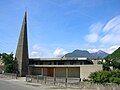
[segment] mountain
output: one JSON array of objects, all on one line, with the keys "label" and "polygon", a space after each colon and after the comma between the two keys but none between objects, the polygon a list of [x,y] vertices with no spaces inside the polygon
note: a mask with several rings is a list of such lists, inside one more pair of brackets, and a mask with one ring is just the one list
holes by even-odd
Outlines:
[{"label": "mountain", "polygon": [[99,58],[97,57],[102,58],[103,58],[107,56],[109,54],[101,50],[97,51],[99,52],[91,53],[94,58]]},{"label": "mountain", "polygon": [[71,53],[67,53],[67,54],[63,56],[68,57],[85,57],[86,56],[90,58],[91,56],[89,52],[84,50],[75,50]]},{"label": "mountain", "polygon": [[115,59],[119,60],[120,58],[120,46],[118,49],[113,52],[113,53],[108,55],[108,56],[105,57],[105,59]]},{"label": "mountain", "polygon": [[73,52],[65,54],[63,57],[86,57],[90,59],[95,58],[103,58],[109,54],[101,50],[97,51],[99,52],[91,53],[87,52],[89,51],[83,50],[77,50],[79,49],[73,51]]}]

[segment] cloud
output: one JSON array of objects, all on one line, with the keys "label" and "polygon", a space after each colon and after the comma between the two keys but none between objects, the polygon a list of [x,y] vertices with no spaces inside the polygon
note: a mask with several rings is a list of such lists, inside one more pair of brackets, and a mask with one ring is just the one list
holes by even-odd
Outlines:
[{"label": "cloud", "polygon": [[30,54],[30,57],[35,58],[42,58],[53,57],[52,52],[48,49],[38,44],[34,44],[32,47],[32,50]]},{"label": "cloud", "polygon": [[39,44],[34,44],[32,47],[32,52],[30,53],[30,57],[37,58],[45,57],[44,56],[44,51],[43,53],[44,49],[42,46],[41,48]]},{"label": "cloud", "polygon": [[92,49],[87,49],[87,51],[89,51],[91,53],[97,52],[97,51],[101,50],[105,52],[110,54],[114,52],[114,51],[120,47],[120,45],[114,45],[116,46],[112,46],[108,48],[104,48],[94,49],[96,48]]},{"label": "cloud", "polygon": [[30,54],[30,57],[35,58],[48,58],[57,57],[61,57],[67,53],[69,52],[66,51],[62,48],[58,48],[54,50],[54,51],[44,47],[45,46],[42,46],[38,44],[35,44],[32,46],[32,50]]},{"label": "cloud", "polygon": [[99,43],[101,45],[106,45],[104,44],[112,45],[116,45],[120,44],[120,38],[119,40],[120,36],[120,16],[115,16],[117,17],[114,17],[111,19],[106,23],[95,23],[91,25],[90,25],[89,29],[90,31],[88,32],[90,33],[85,36],[85,40],[89,43]]},{"label": "cloud", "polygon": [[101,43],[106,44],[120,44],[120,38],[119,40],[120,36],[120,16],[117,16],[115,17],[109,21],[107,23],[104,27],[103,30],[104,35],[105,34],[100,40]]},{"label": "cloud", "polygon": [[89,28],[90,32],[93,33],[97,33],[98,34],[101,30],[103,28],[103,24],[99,22],[92,24]]},{"label": "cloud", "polygon": [[103,24],[99,23],[94,23],[96,24],[92,24],[89,28],[90,32],[89,34],[85,36],[85,40],[90,43],[94,43],[98,41],[99,37],[99,33],[101,30],[103,26]]},{"label": "cloud", "polygon": [[32,51],[31,54],[30,58],[31,57],[33,57],[38,58],[43,57],[42,53],[41,53],[37,51]]},{"label": "cloud", "polygon": [[92,43],[97,42],[98,38],[98,35],[96,33],[92,33],[92,34],[85,35],[87,36],[85,37],[88,42]]},{"label": "cloud", "polygon": [[102,49],[87,49],[88,52],[93,53],[98,51]]},{"label": "cloud", "polygon": [[62,48],[57,48],[53,53],[55,57],[61,57],[67,53],[69,53]]},{"label": "cloud", "polygon": [[113,46],[109,47],[111,48],[104,49],[104,51],[110,54],[114,52],[114,51],[120,47],[120,45],[117,45]]},{"label": "cloud", "polygon": [[33,50],[40,50],[41,48],[39,44],[34,44],[32,47]]},{"label": "cloud", "polygon": [[[108,22],[103,29],[104,32],[107,32],[111,30],[113,31],[116,30],[114,31],[120,30],[120,16],[117,16],[115,17],[109,21]],[[118,28],[117,29],[117,27],[118,27]]]},{"label": "cloud", "polygon": [[109,33],[107,34],[103,37],[101,38],[100,42],[104,44],[108,44],[111,45],[116,44],[120,44],[120,38],[119,40],[120,36],[120,35],[113,33]]}]

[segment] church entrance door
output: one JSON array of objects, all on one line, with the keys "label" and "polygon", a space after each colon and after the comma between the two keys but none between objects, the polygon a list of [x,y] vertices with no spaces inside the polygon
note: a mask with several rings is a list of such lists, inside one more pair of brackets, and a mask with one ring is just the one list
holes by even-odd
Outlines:
[{"label": "church entrance door", "polygon": [[54,74],[53,68],[47,68],[47,76],[53,77],[53,72]]}]

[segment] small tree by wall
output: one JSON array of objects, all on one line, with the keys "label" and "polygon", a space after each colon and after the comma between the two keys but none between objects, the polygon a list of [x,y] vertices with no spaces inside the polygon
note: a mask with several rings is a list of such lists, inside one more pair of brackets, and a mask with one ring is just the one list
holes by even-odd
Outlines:
[{"label": "small tree by wall", "polygon": [[7,73],[15,73],[16,72],[15,67],[15,61],[13,57],[13,53],[7,54],[8,53],[4,53],[0,54],[0,59],[2,62],[3,64],[4,62],[4,72]]}]

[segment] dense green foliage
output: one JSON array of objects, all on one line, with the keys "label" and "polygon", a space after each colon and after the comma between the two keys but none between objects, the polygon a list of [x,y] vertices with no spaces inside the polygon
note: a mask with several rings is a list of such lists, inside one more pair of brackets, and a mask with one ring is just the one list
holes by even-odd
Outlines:
[{"label": "dense green foliage", "polygon": [[1,55],[0,53],[0,59],[2,62],[3,64],[4,62],[4,72],[7,73],[11,73],[15,72],[15,61],[13,57],[13,56],[12,52],[11,54],[2,53]]},{"label": "dense green foliage", "polygon": [[105,65],[104,66],[106,70],[106,66],[108,69],[109,66],[113,66],[114,69],[120,69],[120,47],[116,50],[111,54],[110,54],[104,58],[106,62],[101,64]]},{"label": "dense green foliage", "polygon": [[91,73],[89,77],[91,82],[96,83],[104,84],[105,83],[113,83],[120,84],[120,70],[113,70],[111,71],[99,71]]},{"label": "dense green foliage", "polygon": [[109,70],[110,68],[108,67],[113,67],[113,69],[120,69],[120,62],[119,62],[115,60],[106,60],[106,62],[100,62],[98,63],[103,64],[103,69],[105,70]]},{"label": "dense green foliage", "polygon": [[[91,82],[96,83],[104,84],[105,83],[111,83],[120,84],[120,46],[118,49],[111,54],[104,58],[105,59],[105,63],[104,61],[102,61],[98,63],[103,64],[104,71],[103,69],[103,71],[99,71],[91,73],[89,77]],[[113,70],[110,70],[110,67],[113,67]]]},{"label": "dense green foliage", "polygon": [[108,55],[108,56],[105,57],[106,60],[110,60],[111,59],[116,60],[120,62],[120,46],[118,49],[113,52],[113,53]]}]

